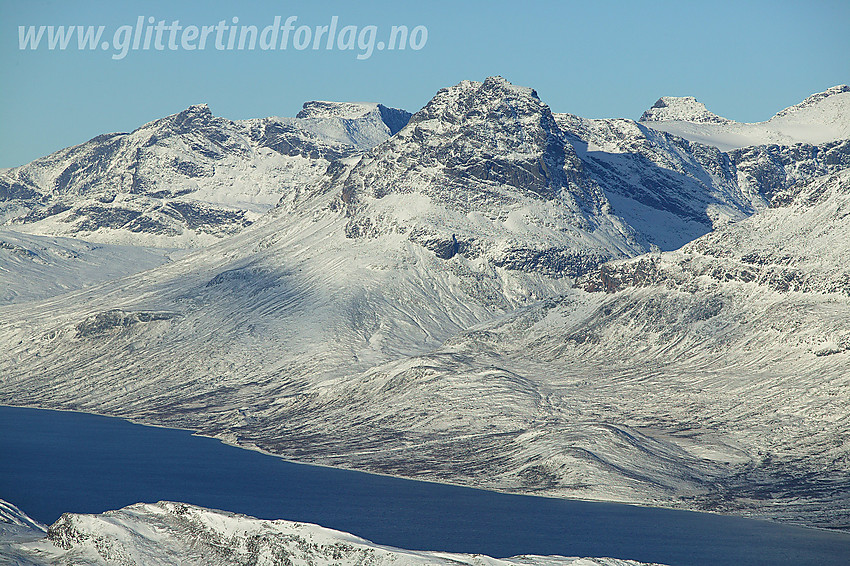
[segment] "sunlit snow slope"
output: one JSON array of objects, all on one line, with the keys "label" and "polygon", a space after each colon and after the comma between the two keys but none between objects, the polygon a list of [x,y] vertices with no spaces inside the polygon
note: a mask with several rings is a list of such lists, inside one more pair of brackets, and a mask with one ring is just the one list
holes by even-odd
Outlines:
[{"label": "sunlit snow slope", "polygon": [[814,94],[802,102],[779,112],[768,121],[757,123],[739,123],[714,115],[692,97],[662,97],[641,116],[640,122],[656,130],[668,132],[692,141],[714,146],[724,151],[751,146],[772,144],[789,145],[797,143],[818,144],[850,138],[850,85],[837,85],[823,92]]}]

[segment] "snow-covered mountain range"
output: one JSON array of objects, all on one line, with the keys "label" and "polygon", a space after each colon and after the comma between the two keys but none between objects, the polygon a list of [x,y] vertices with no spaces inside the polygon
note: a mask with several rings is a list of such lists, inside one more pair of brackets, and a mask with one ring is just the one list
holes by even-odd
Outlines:
[{"label": "snow-covered mountain range", "polygon": [[[47,529],[31,520],[11,505],[0,500],[0,559],[21,566],[51,566],[164,565],[209,566],[307,564],[314,566],[348,565],[393,566],[439,565],[500,566],[526,565],[591,566],[650,566],[635,561],[606,558],[573,558],[557,556],[521,556],[497,559],[482,555],[455,554],[435,551],[414,551],[378,545],[350,534],[321,527],[317,525],[280,520],[270,521],[178,503],[139,504],[97,515],[65,514]],[[15,525],[17,538],[5,537],[5,525]]]},{"label": "snow-covered mountain range", "polygon": [[201,246],[242,229],[282,199],[291,198],[299,185],[323,173],[331,161],[371,147],[386,140],[406,123],[409,113],[372,103],[308,102],[296,118],[270,118],[233,121],[215,117],[206,104],[195,105],[179,113],[146,124],[130,133],[103,134],[83,144],[59,151],[24,166],[0,171],[0,219],[20,230],[35,234],[79,236],[91,241],[167,247]]},{"label": "snow-covered mountain range", "polygon": [[[168,163],[175,152],[206,164],[204,151],[184,149],[193,141],[217,155],[215,165],[242,196],[226,202],[248,222],[208,218],[216,241],[153,269],[50,297],[62,287],[54,281],[35,300],[0,306],[0,403],[97,412],[186,428],[298,460],[503,490],[720,510],[843,528],[849,524],[850,448],[850,275],[843,260],[849,253],[850,141],[825,133],[822,117],[836,111],[837,133],[850,122],[845,89],[831,89],[778,116],[821,132],[818,141],[724,149],[658,130],[673,117],[699,128],[730,125],[707,118],[695,101],[666,100],[644,121],[587,119],[552,112],[533,91],[494,77],[443,89],[413,117],[380,106],[310,103],[295,120],[228,122],[196,107],[125,136],[121,148],[164,128],[176,133],[135,166],[158,192],[142,194],[162,210],[182,203],[183,195],[154,196],[174,185],[196,188],[189,196],[212,207],[219,185],[183,180]],[[27,220],[28,211],[9,228],[49,234],[55,225],[93,227],[61,231],[77,238],[124,239],[134,226],[82,221]],[[332,137],[326,122],[307,157],[301,120],[353,120],[358,132],[372,132],[360,119],[378,127],[367,137]],[[263,150],[275,161],[296,159],[304,166],[291,175],[249,168]],[[71,204],[66,216],[91,203],[85,189],[48,194]],[[236,206],[252,189],[265,196],[266,215]],[[9,183],[6,210],[39,209]],[[276,145],[284,123],[300,141],[296,156]],[[86,149],[84,163],[109,171],[117,151],[96,159]],[[75,171],[74,148],[47,158]],[[146,235],[139,243],[174,244],[181,237]],[[3,174],[19,181],[39,162]],[[205,232],[181,223],[182,234]],[[136,198],[131,186],[120,199]]]}]

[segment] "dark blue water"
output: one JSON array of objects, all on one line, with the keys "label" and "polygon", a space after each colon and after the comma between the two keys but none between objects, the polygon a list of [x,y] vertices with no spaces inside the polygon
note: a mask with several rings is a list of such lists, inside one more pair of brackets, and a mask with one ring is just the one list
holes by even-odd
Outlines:
[{"label": "dark blue water", "polygon": [[356,534],[372,541],[398,547],[488,554],[497,557],[525,554],[619,557],[675,565],[850,565],[850,535],[715,515],[621,505],[511,495],[298,464],[225,445],[213,439],[192,436],[186,431],[139,426],[122,420],[79,413],[0,407],[0,498],[12,502],[34,518],[49,525],[63,512],[98,513],[142,501],[174,500],[262,517],[315,523]]}]

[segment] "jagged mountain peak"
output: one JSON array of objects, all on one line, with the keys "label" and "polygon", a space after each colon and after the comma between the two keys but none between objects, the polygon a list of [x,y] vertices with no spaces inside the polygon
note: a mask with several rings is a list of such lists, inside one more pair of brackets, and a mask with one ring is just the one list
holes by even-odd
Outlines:
[{"label": "jagged mountain peak", "polygon": [[537,92],[533,88],[515,85],[500,75],[494,75],[486,78],[482,85],[486,89],[497,89],[503,92],[515,94],[521,96],[528,96],[535,99],[539,99]]},{"label": "jagged mountain peak", "polygon": [[[605,249],[601,257],[619,257],[651,248],[673,249],[723,223],[751,212],[750,200],[737,189],[726,158],[718,152],[684,149],[666,137],[652,134],[630,121],[576,122],[554,114],[533,89],[514,85],[502,77],[491,77],[483,81],[464,81],[439,91],[399,134],[355,161],[333,167],[334,176],[323,181],[327,190],[338,194],[333,210],[344,209],[351,220],[346,231],[352,237],[405,232],[414,241],[422,241],[418,229],[441,235],[432,242],[438,256],[467,253],[503,261],[493,250],[507,239],[559,259],[546,269],[572,274],[587,269],[585,263],[566,269],[572,260],[561,262],[565,250]],[[430,206],[417,204],[414,212],[405,212],[403,222],[387,203],[415,197],[426,197]],[[493,233],[480,233],[469,224],[467,214],[482,214],[492,222]],[[510,215],[523,221],[504,223]]]},{"label": "jagged mountain peak", "polygon": [[213,115],[207,103],[199,103],[191,105],[185,110],[178,114],[198,114]]},{"label": "jagged mountain peak", "polygon": [[208,127],[216,119],[207,103],[192,104],[187,108],[181,111],[147,123],[133,131],[134,134],[155,130],[163,129],[171,131],[178,134],[182,133],[186,133],[195,129]]},{"label": "jagged mountain peak", "polygon": [[602,260],[642,250],[629,229],[607,213],[605,196],[584,171],[582,162],[552,113],[531,88],[515,86],[500,76],[482,81],[464,81],[439,91],[397,135],[355,160],[334,164],[324,180],[322,193],[335,195],[329,209],[343,212],[347,220],[345,235],[352,239],[387,239],[399,234],[433,252],[440,259],[450,259],[459,254],[469,260],[523,272],[541,273],[557,277],[579,273]]},{"label": "jagged mountain peak", "polygon": [[[548,106],[540,100],[534,89],[514,85],[502,77],[494,75],[481,82],[465,80],[451,87],[440,89],[427,105],[412,117],[407,127],[401,133],[402,139],[421,146],[425,156],[433,156],[437,163],[447,169],[461,169],[464,173],[483,180],[520,187],[525,186],[537,192],[546,184],[563,184],[563,179],[554,180],[557,174],[555,161],[564,161],[564,153],[574,156],[573,148],[563,137]],[[523,181],[518,178],[506,178],[498,172],[520,168],[531,176]],[[546,162],[527,167],[522,162],[542,160]]]},{"label": "jagged mountain peak", "polygon": [[213,114],[207,103],[192,104],[186,109],[176,114],[174,118],[189,119],[208,119],[213,117]]},{"label": "jagged mountain peak", "polygon": [[514,85],[500,76],[492,76],[482,82],[465,80],[453,86],[439,90],[432,100],[421,110],[414,115],[410,122],[420,122],[433,119],[438,119],[451,123],[456,123],[466,116],[479,114],[486,111],[485,116],[492,118],[520,119],[524,117],[544,115],[551,118],[549,107],[541,101],[534,89]]},{"label": "jagged mountain peak", "polygon": [[561,195],[570,200],[575,198],[591,208],[599,207],[597,191],[583,183],[580,163],[572,146],[558,126],[550,109],[531,88],[515,86],[501,77],[490,77],[482,82],[467,80],[439,91],[389,143],[372,150],[361,163],[355,164],[342,195],[343,202],[350,204],[364,196],[382,198],[385,194],[414,192],[428,195],[458,211],[483,210],[492,211],[528,197],[550,199]]},{"label": "jagged mountain peak", "polygon": [[653,106],[644,112],[639,121],[646,122],[681,121],[700,123],[725,123],[732,122],[709,111],[705,105],[692,96],[677,97],[673,96],[663,96],[656,101]]}]

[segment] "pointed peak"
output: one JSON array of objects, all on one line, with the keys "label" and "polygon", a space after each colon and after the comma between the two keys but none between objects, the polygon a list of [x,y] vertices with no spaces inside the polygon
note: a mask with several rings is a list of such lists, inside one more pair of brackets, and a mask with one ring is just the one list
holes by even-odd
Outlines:
[{"label": "pointed peak", "polygon": [[482,85],[483,89],[498,89],[520,95],[528,96],[540,100],[536,90],[531,88],[518,86],[513,84],[503,77],[499,75],[487,77]]},{"label": "pointed peak", "polygon": [[215,119],[209,107],[206,103],[192,105],[182,111],[154,120],[143,125],[132,132],[132,133],[163,129],[178,132],[186,131],[195,128],[207,126],[211,120]]},{"label": "pointed peak", "polygon": [[188,108],[165,119],[169,127],[177,131],[185,130],[190,128],[206,126],[214,117],[209,107],[206,103],[190,105]]},{"label": "pointed peak", "polygon": [[191,105],[186,109],[175,115],[178,116],[205,116],[212,117],[212,113],[207,103],[201,103],[197,104]]},{"label": "pointed peak", "polygon": [[665,96],[658,99],[653,106],[644,112],[639,121],[648,122],[681,121],[699,123],[725,123],[732,122],[709,111],[705,105],[692,96],[677,97],[671,96]]},{"label": "pointed peak", "polygon": [[546,104],[541,101],[534,89],[515,85],[500,76],[491,76],[482,82],[465,80],[453,86],[439,90],[431,101],[410,120],[415,123],[426,120],[437,119],[455,123],[468,113],[479,114],[484,113],[498,115],[505,114],[504,120],[516,120],[524,117],[546,115],[551,117],[551,112]]}]

